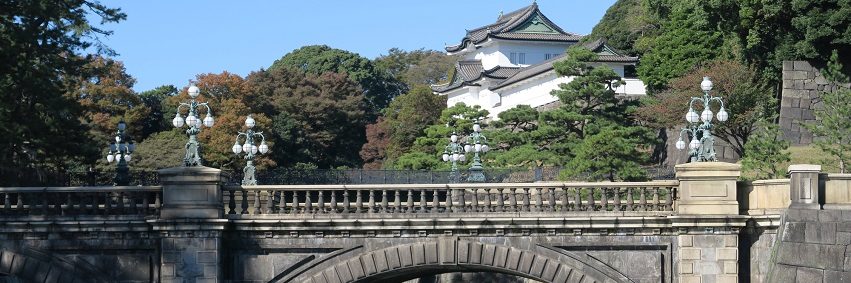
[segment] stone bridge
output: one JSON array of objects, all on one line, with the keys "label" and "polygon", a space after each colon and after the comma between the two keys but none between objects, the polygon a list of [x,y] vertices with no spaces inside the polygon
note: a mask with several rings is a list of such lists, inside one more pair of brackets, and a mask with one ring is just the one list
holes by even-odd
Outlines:
[{"label": "stone bridge", "polygon": [[[162,186],[108,187],[0,187],[0,282],[402,282],[408,280],[443,283],[451,277],[436,275],[457,272],[495,273],[544,282],[763,282],[783,212],[800,185],[788,179],[738,183],[739,165],[724,163],[696,163],[677,166],[677,180],[644,182],[464,184],[347,185],[289,185],[225,186],[218,169],[202,167],[181,167],[160,170]],[[851,204],[847,190],[844,196],[825,200]],[[799,193],[798,202],[812,202]]]}]

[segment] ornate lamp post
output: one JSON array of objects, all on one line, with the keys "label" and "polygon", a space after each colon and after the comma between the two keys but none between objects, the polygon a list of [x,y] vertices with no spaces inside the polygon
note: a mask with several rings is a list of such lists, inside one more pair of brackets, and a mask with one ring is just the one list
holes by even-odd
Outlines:
[{"label": "ornate lamp post", "polygon": [[131,160],[131,154],[135,149],[135,144],[127,139],[124,132],[126,128],[126,124],[122,119],[118,124],[118,130],[115,137],[115,141],[110,143],[108,155],[105,157],[109,163],[116,161],[117,166],[116,170],[116,174],[114,178],[114,185],[121,186],[125,186],[129,185],[129,168],[127,162]]},{"label": "ornate lamp post", "polygon": [[463,147],[458,141],[458,136],[454,131],[450,137],[450,142],[445,148],[442,157],[443,161],[447,162],[451,162],[450,181],[454,183],[458,182],[460,176],[458,170],[457,163],[466,161],[466,157],[463,153]]},{"label": "ornate lamp post", "polygon": [[485,177],[483,173],[483,167],[479,153],[483,154],[489,150],[487,143],[487,139],[481,132],[482,129],[478,121],[475,121],[473,127],[473,132],[468,136],[467,144],[463,147],[466,153],[474,152],[473,162],[470,168],[470,174],[468,178],[469,182],[485,182]]},{"label": "ornate lamp post", "polygon": [[[212,127],[214,123],[210,108],[206,102],[200,103],[195,100],[200,94],[199,87],[192,85],[188,89],[188,93],[191,99],[188,103],[182,103],[178,106],[175,117],[172,122],[174,127],[179,128],[183,127],[184,123],[188,126],[186,132],[189,136],[189,140],[185,147],[186,151],[184,161],[184,166],[202,166],[202,160],[200,154],[200,144],[197,140],[196,136],[200,131],[201,126]],[[205,118],[201,121],[198,116],[197,108],[203,107],[207,110]],[[181,107],[188,107],[188,113],[185,119],[181,116],[180,111]]]},{"label": "ornate lamp post", "polygon": [[[241,185],[257,185],[257,182],[255,178],[255,168],[253,164],[253,159],[257,153],[264,154],[268,152],[269,148],[265,142],[265,138],[262,132],[256,132],[252,129],[255,125],[255,120],[249,115],[245,121],[245,125],[248,129],[244,132],[238,132],[235,142],[231,150],[237,155],[241,152],[245,152],[245,157],[247,163],[243,170],[245,174]],[[259,147],[254,144],[254,139],[257,135],[262,139]],[[241,146],[239,143],[239,139],[242,135],[245,141]]]},{"label": "ornate lamp post", "polygon": [[[689,103],[689,110],[684,117],[689,122],[689,126],[681,130],[680,137],[675,146],[681,150],[687,147],[682,137],[687,133],[691,135],[691,140],[688,145],[689,149],[690,162],[694,162],[717,161],[714,146],[714,139],[711,132],[712,128],[711,120],[715,117],[722,122],[727,121],[729,117],[729,113],[725,110],[724,104],[721,97],[714,97],[709,94],[713,87],[713,84],[709,77],[704,77],[701,86],[704,93],[703,97],[692,97]],[[710,102],[716,101],[721,105],[717,115],[710,110]],[[695,102],[702,103],[703,110],[699,116],[694,109]]]}]

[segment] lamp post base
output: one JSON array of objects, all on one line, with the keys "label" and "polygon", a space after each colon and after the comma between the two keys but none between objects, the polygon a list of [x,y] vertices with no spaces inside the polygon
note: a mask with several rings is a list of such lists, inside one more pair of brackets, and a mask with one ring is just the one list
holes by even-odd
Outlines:
[{"label": "lamp post base", "polygon": [[483,182],[485,181],[485,177],[481,165],[475,164],[469,169],[469,175],[467,179],[468,182]]}]

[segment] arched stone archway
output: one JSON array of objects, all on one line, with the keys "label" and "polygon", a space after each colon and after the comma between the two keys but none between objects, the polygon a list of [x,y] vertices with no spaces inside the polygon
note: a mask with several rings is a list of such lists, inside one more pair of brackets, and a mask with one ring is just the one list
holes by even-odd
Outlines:
[{"label": "arched stone archway", "polygon": [[269,282],[309,282],[313,283],[374,282],[382,281],[399,282],[427,275],[461,271],[468,272],[495,272],[515,275],[544,282],[633,282],[621,274],[603,265],[595,265],[559,252],[553,249],[539,248],[534,251],[513,247],[452,238],[443,239],[394,246],[370,251],[355,251],[363,248],[352,249],[331,255],[311,264],[302,267],[285,276],[279,277]]},{"label": "arched stone archway", "polygon": [[13,276],[24,282],[108,282],[103,277],[92,271],[90,267],[65,260],[34,249],[13,250],[7,249],[0,249],[0,274]]}]

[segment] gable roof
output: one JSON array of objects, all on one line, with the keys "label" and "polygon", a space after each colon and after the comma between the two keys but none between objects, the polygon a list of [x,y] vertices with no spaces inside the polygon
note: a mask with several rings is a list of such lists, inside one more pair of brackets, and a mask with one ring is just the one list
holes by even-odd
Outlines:
[{"label": "gable roof", "polygon": [[449,83],[432,86],[432,90],[438,92],[446,92],[464,86],[479,86],[476,82],[484,77],[493,79],[502,80],[512,76],[523,68],[515,67],[497,66],[491,69],[484,70],[480,60],[461,60],[456,63],[455,67],[455,71]]},{"label": "gable roof", "polygon": [[[508,40],[552,41],[559,42],[578,42],[583,36],[564,31],[539,11],[537,3],[533,2],[531,5],[500,16],[495,23],[483,26],[472,30],[468,30],[465,36],[458,45],[445,47],[447,52],[456,52],[464,49],[468,46],[478,44],[485,41],[489,38],[494,38]],[[536,28],[529,28],[532,24]]]}]

